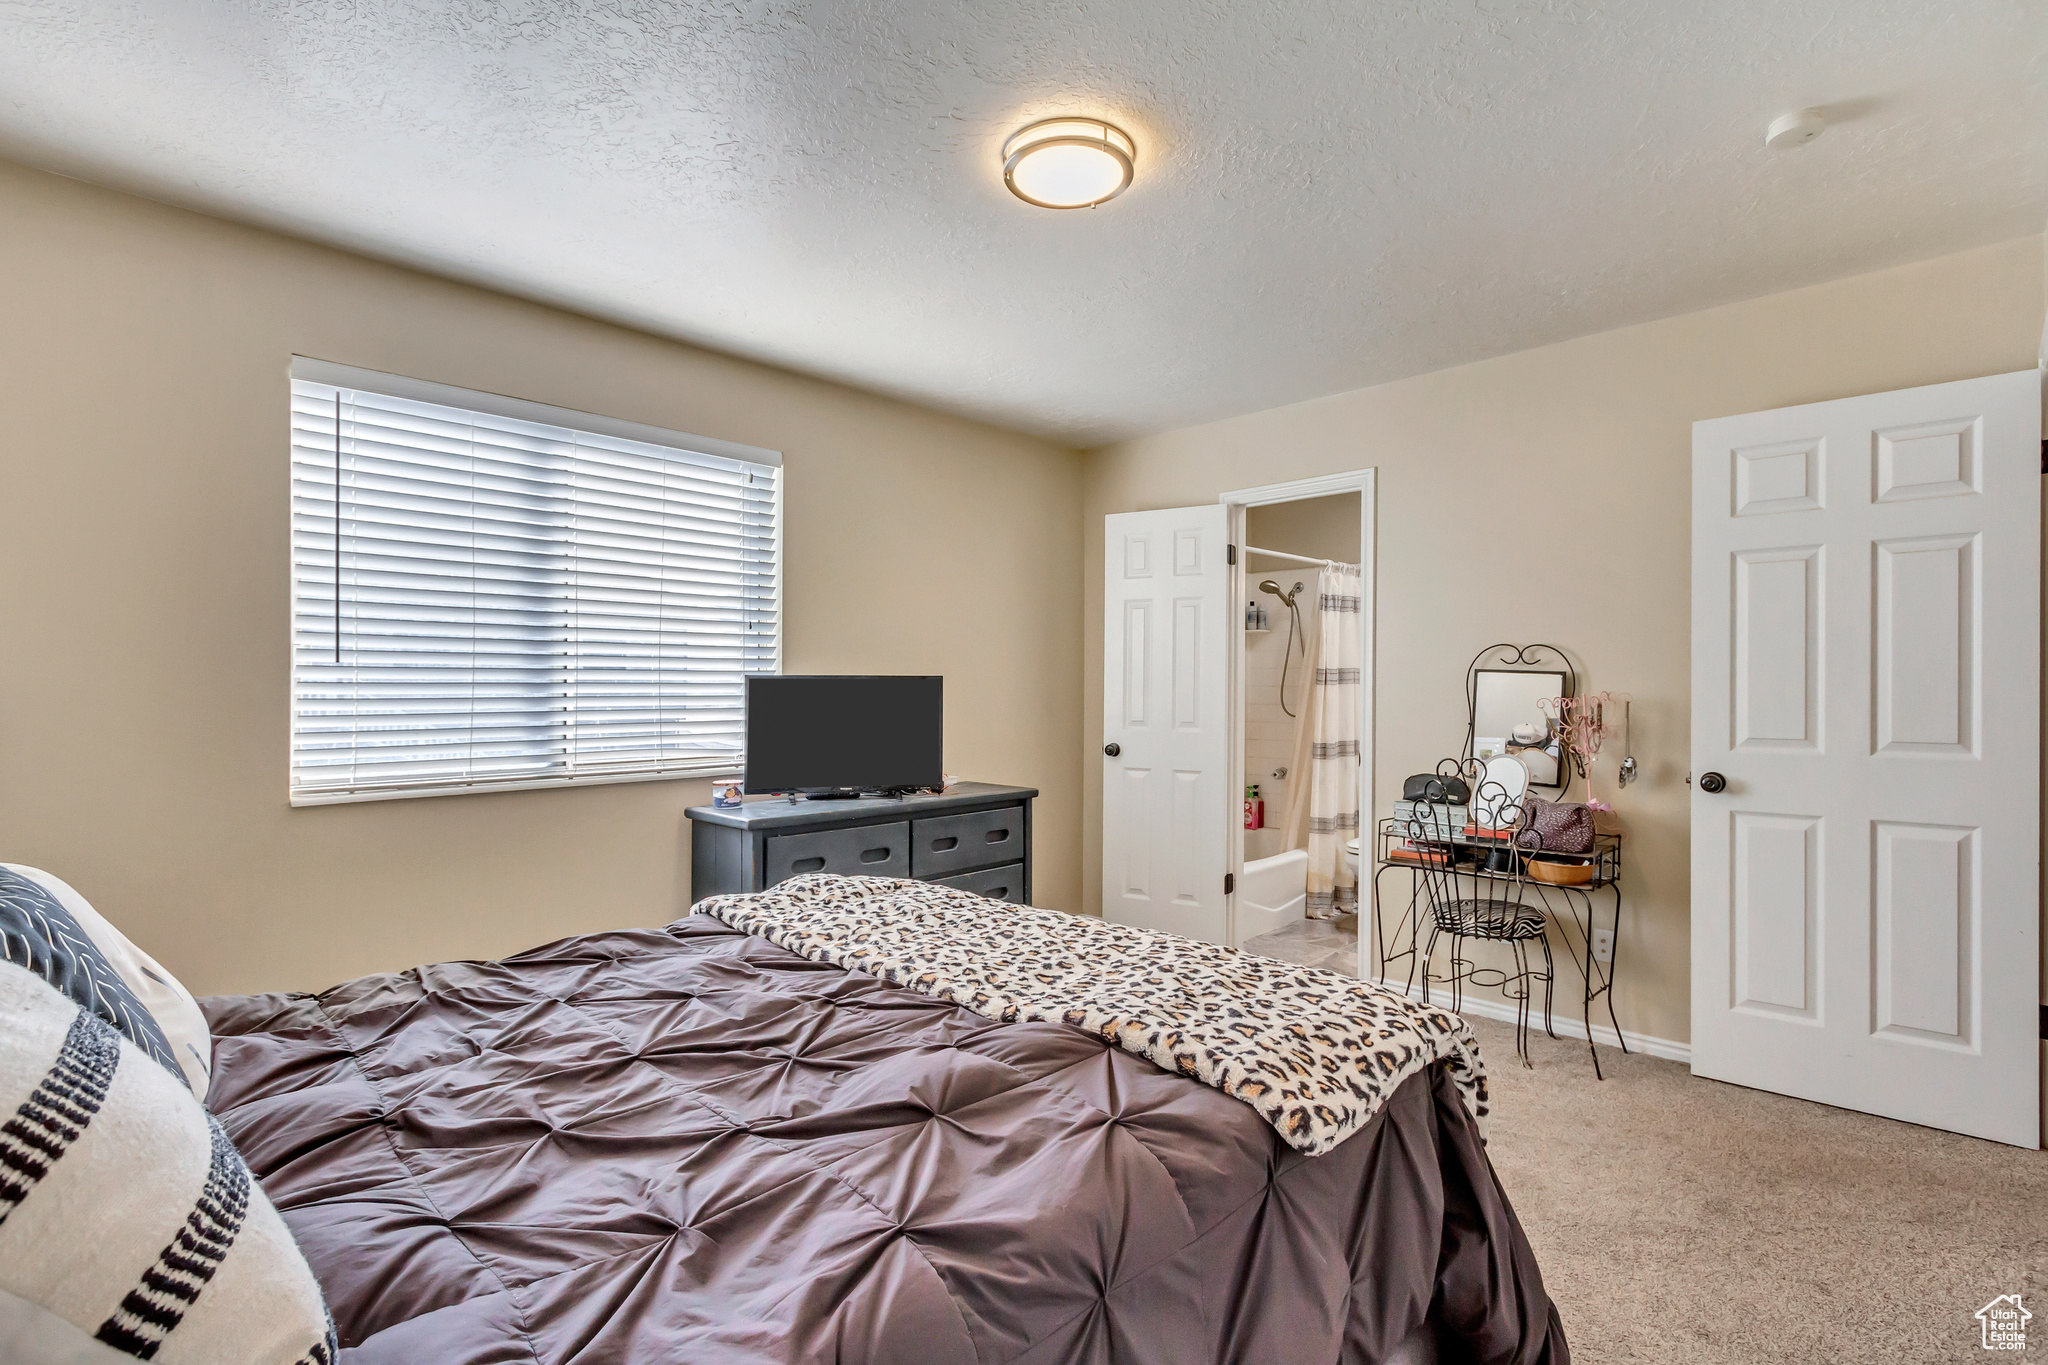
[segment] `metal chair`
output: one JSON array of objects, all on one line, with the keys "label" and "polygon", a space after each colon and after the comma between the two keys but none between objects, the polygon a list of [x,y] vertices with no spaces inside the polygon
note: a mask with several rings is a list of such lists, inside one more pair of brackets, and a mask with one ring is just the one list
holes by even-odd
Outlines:
[{"label": "metal chair", "polygon": [[[1454,830],[1421,814],[1409,817],[1407,839],[1417,849],[1441,849],[1441,858],[1426,856],[1416,865],[1432,925],[1428,940],[1420,955],[1423,1000],[1428,1001],[1431,982],[1450,985],[1454,1013],[1462,1007],[1463,986],[1497,987],[1516,1005],[1517,1051],[1525,1066],[1529,1066],[1528,1033],[1535,982],[1543,982],[1543,1027],[1551,1037],[1554,964],[1546,933],[1547,920],[1540,889],[1530,902],[1526,852],[1540,846],[1533,830],[1521,829],[1521,809],[1498,784],[1482,782],[1475,773],[1467,778],[1473,793],[1471,810],[1491,812],[1491,831]],[[1467,939],[1507,944],[1516,964],[1513,972],[1480,966],[1463,955]],[[1450,939],[1450,973],[1432,978],[1430,968],[1437,942],[1447,934]],[[1542,970],[1533,968],[1530,945],[1541,946]]]}]

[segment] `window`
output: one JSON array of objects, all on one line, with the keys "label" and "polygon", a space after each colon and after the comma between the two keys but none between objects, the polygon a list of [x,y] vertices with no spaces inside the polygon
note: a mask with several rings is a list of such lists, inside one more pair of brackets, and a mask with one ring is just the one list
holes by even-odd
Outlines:
[{"label": "window", "polygon": [[509,399],[298,359],[291,375],[293,713],[290,784],[292,804],[736,772],[742,751],[743,677],[778,670],[780,637],[780,455]]}]

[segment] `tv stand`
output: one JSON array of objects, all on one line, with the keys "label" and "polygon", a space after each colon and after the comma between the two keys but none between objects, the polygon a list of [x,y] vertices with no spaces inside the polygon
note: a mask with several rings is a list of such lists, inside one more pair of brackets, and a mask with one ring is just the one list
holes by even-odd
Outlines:
[{"label": "tv stand", "polygon": [[810,871],[931,881],[1022,904],[1031,903],[1031,805],[1036,789],[963,782],[940,794],[753,802],[739,807],[698,806],[686,810],[691,823],[691,901],[717,894],[755,892]]}]

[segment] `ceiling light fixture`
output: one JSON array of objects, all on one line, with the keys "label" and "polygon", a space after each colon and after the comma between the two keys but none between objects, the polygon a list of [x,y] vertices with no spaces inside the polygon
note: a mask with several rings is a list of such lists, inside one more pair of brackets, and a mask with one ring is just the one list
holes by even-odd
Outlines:
[{"label": "ceiling light fixture", "polygon": [[1765,141],[1766,148],[1783,150],[1802,146],[1819,136],[1826,126],[1824,113],[1820,108],[1810,107],[1782,115],[1768,126]]},{"label": "ceiling light fixture", "polygon": [[1003,146],[1004,182],[1016,196],[1036,206],[1057,209],[1090,208],[1121,195],[1134,179],[1135,145],[1123,131],[1100,120],[1062,117],[1035,122],[1013,134]]}]

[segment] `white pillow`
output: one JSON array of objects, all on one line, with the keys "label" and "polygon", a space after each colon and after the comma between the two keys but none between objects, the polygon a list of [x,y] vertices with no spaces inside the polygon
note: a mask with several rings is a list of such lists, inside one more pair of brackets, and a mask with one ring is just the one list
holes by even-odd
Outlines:
[{"label": "white pillow", "polygon": [[50,873],[23,865],[0,865],[44,887],[70,914],[154,1020],[168,1041],[192,1092],[203,1102],[210,1083],[212,1052],[210,1029],[195,999],[177,979],[100,915],[78,891]]},{"label": "white pillow", "polygon": [[126,1365],[133,1357],[84,1334],[79,1328],[32,1302],[0,1288],[0,1341],[7,1342],[7,1360],[16,1365]]},{"label": "white pillow", "polygon": [[334,1365],[336,1345],[319,1288],[288,1230],[219,1124],[168,1071],[112,1028],[23,967],[0,962],[0,1111],[12,1115],[0,1135],[0,1324],[8,1329],[0,1358],[45,1365],[106,1360],[107,1352],[172,1365]]}]

